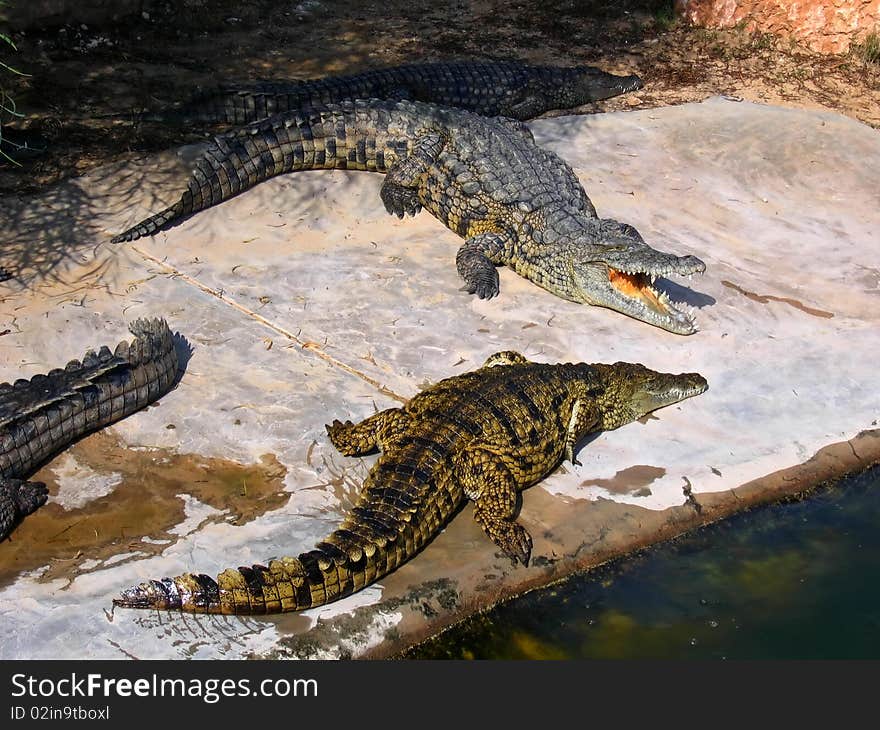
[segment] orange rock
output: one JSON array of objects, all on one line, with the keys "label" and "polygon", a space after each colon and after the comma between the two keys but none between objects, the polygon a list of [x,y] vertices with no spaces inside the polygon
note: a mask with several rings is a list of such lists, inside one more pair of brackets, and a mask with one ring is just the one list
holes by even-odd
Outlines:
[{"label": "orange rock", "polygon": [[743,23],[748,30],[795,38],[813,50],[822,53],[845,53],[851,45],[872,30],[880,28],[880,0],[675,0],[676,12],[690,23],[705,27],[728,28]]}]

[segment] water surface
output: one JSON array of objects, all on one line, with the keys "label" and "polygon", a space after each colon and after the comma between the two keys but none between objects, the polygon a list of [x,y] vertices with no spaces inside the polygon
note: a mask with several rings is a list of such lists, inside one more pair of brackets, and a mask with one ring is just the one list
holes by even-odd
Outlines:
[{"label": "water surface", "polygon": [[404,654],[409,658],[494,658],[498,659],[579,658],[719,658],[742,659],[880,658],[880,470],[880,465],[801,501],[771,505],[736,516],[689,535],[548,588],[528,594],[464,622]]}]

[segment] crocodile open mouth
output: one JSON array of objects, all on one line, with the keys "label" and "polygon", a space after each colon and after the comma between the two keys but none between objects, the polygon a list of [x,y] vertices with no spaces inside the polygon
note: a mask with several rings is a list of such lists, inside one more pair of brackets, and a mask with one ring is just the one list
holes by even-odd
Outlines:
[{"label": "crocodile open mouth", "polygon": [[[655,286],[657,277],[671,272],[667,270],[649,273],[616,269],[606,264],[608,281],[613,290],[627,302],[630,306],[618,310],[678,334],[690,334],[696,331],[694,316],[687,309],[686,305],[671,300],[666,292]],[[688,272],[677,272],[689,276],[696,268]]]},{"label": "crocodile open mouth", "polygon": [[652,285],[657,277],[639,272],[625,272],[608,266],[608,278],[612,286],[627,297],[638,300],[650,309],[666,314],[675,309],[665,292],[658,292]]}]

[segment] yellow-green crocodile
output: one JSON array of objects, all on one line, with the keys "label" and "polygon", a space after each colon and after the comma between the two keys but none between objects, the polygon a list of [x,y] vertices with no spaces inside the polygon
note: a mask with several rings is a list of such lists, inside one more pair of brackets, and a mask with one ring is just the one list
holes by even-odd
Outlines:
[{"label": "yellow-green crocodile", "polygon": [[675,375],[656,372],[638,364],[544,364],[531,362],[516,352],[502,352],[490,357],[480,369],[440,381],[410,400],[404,407],[381,411],[358,423],[334,421],[327,429],[331,441],[342,454],[353,457],[380,448],[382,453],[365,481],[359,501],[339,527],[313,549],[296,557],[281,557],[264,564],[225,570],[217,578],[193,573],[147,582],[123,592],[113,603],[121,607],[171,609],[200,613],[259,614],[303,610],[347,596],[388,574],[422,550],[467,500],[473,501],[475,518],[492,541],[513,560],[528,564],[532,545],[530,534],[515,520],[517,493],[551,473],[564,458],[574,463],[577,443],[589,432],[619,428],[654,410],[706,391],[707,381],[697,373]]}]

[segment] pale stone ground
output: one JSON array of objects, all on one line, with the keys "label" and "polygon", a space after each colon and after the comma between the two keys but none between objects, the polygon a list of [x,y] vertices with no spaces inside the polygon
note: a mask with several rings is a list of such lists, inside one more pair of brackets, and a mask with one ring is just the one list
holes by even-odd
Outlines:
[{"label": "pale stone ground", "polygon": [[[538,140],[571,162],[601,215],[632,223],[655,247],[704,259],[706,275],[666,286],[699,311],[700,333],[678,337],[607,310],[564,302],[504,269],[500,297],[485,303],[462,293],[453,262],[459,239],[426,213],[403,222],[385,215],[378,197],[380,175],[316,172],[277,178],[155,237],[116,247],[107,243],[111,234],[175,199],[196,149],[93,172],[29,201],[1,203],[12,264],[30,264],[34,275],[0,289],[0,379],[27,377],[124,337],[125,323],[139,316],[164,315],[194,348],[181,384],[159,403],[110,429],[130,450],[154,449],[158,460],[170,451],[255,465],[270,453],[285,467],[286,502],[237,525],[179,483],[180,513],[160,537],[129,526],[108,558],[78,555],[77,571],[65,576],[62,565],[6,565],[0,588],[1,658],[322,656],[383,655],[497,599],[779,494],[808,488],[818,472],[791,467],[829,463],[830,476],[880,459],[876,420],[880,405],[874,361],[880,352],[880,137],[873,129],[835,114],[789,110],[715,98],[700,104],[601,115],[560,117],[531,123]],[[322,610],[264,618],[207,618],[109,609],[118,590],[145,579],[195,570],[210,573],[308,549],[338,523],[374,458],[344,459],[329,446],[322,425],[336,417],[358,419],[410,397],[424,385],[474,367],[500,349],[516,349],[539,361],[639,361],[658,370],[701,372],[711,384],[708,393],[589,442],[579,454],[584,466],[567,465],[524,494],[521,518],[536,541],[530,568],[511,567],[475,525],[467,507],[426,550],[378,585]],[[68,504],[75,478],[102,504],[140,485],[90,471],[83,449],[88,439],[41,474],[60,481]],[[65,540],[39,512],[21,524],[11,541]],[[682,488],[689,483],[703,510],[686,503]]]}]

